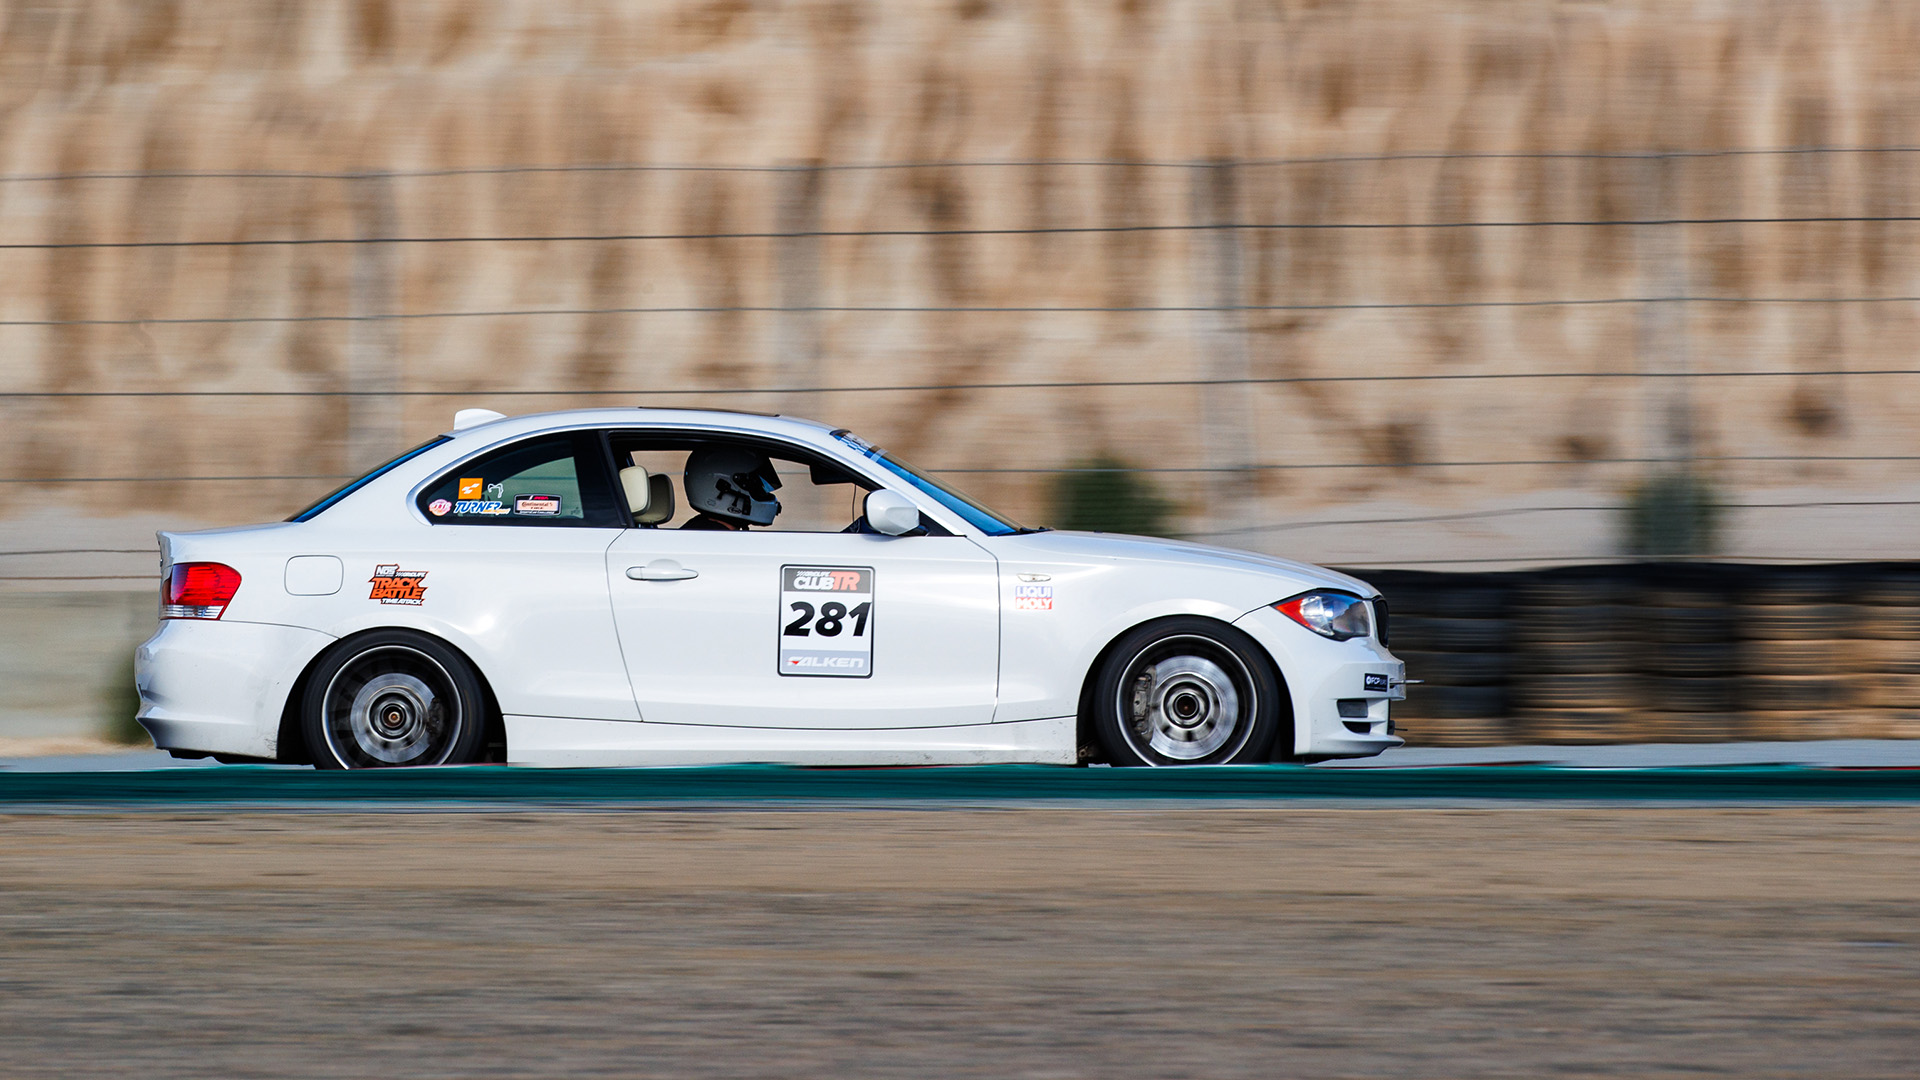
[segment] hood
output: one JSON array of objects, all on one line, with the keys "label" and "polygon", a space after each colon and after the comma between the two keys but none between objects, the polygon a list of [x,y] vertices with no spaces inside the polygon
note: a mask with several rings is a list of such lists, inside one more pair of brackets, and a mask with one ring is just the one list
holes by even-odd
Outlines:
[{"label": "hood", "polygon": [[1306,587],[1330,588],[1353,592],[1367,599],[1378,595],[1378,591],[1365,581],[1309,563],[1258,553],[1178,540],[1117,534],[1052,530],[1001,539],[1017,539],[1023,548],[1038,556],[1164,561],[1189,564],[1206,563],[1225,568],[1275,572],[1305,583]]}]

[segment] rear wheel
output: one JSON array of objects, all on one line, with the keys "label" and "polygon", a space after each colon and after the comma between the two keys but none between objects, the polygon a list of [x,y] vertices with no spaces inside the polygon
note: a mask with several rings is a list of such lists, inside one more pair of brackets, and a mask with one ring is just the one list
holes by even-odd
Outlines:
[{"label": "rear wheel", "polygon": [[1158,766],[1268,762],[1282,720],[1280,685],[1260,647],[1245,634],[1218,621],[1191,616],[1161,620],[1135,629],[1117,642],[1100,672],[1091,701],[1094,730],[1111,764]]},{"label": "rear wheel", "polygon": [[410,630],[376,632],[343,643],[315,670],[302,700],[303,733],[313,761],[322,769],[375,768],[459,764],[477,761],[484,747],[483,693],[470,664],[444,643]]}]

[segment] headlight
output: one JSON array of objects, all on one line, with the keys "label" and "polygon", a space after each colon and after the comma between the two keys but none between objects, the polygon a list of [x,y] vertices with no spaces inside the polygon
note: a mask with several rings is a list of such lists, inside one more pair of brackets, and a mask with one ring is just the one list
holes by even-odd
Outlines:
[{"label": "headlight", "polygon": [[1342,640],[1367,636],[1370,631],[1368,605],[1358,597],[1341,592],[1313,591],[1271,605],[1276,609],[1306,628],[1331,639]]}]

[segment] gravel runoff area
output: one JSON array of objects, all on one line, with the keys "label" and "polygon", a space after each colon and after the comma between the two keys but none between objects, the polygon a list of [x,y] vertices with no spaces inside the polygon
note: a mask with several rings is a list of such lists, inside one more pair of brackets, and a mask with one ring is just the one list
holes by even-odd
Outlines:
[{"label": "gravel runoff area", "polygon": [[1881,1077],[1911,1074],[1920,1046],[1920,860],[1913,806],[1691,807],[1521,804],[1487,807],[1294,804],[1268,807],[505,813],[32,814],[5,817],[0,857],[0,1073],[10,1077],[400,1076],[1055,1077]]}]

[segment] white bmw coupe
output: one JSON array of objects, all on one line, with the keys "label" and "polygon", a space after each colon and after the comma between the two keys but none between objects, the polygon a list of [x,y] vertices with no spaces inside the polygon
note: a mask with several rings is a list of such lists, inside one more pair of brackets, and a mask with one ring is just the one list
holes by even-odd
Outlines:
[{"label": "white bmw coupe", "polygon": [[1170,540],[1024,528],[851,433],[800,419],[714,411],[620,408],[519,416],[463,410],[452,431],[409,450],[282,523],[161,535],[162,624],[136,655],[141,721],[159,747],[183,756],[356,768],[496,762],[545,766],[778,762],[852,765],[1023,762],[1170,766],[1366,757],[1397,745],[1388,704],[1403,697],[1404,667],[1387,649],[1386,604],[1365,582],[1300,562]]}]

